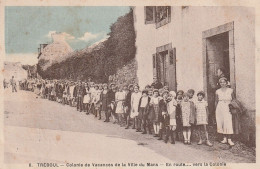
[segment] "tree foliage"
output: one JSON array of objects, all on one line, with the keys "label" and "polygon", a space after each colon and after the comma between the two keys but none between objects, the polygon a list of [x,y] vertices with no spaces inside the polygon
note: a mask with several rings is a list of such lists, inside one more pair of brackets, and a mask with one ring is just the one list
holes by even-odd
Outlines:
[{"label": "tree foliage", "polygon": [[69,58],[59,63],[56,63],[44,70],[42,70],[40,66],[44,64],[44,60],[39,62],[37,67],[38,69],[38,73],[44,78],[53,79],[57,79],[86,80],[90,78],[95,82],[100,83],[107,82],[109,75],[112,75],[116,73],[117,69],[119,69],[129,62],[130,60],[134,59],[136,51],[135,42],[136,35],[135,35],[133,15],[133,11],[131,9],[130,12],[123,16],[119,17],[117,21],[110,26],[110,30],[109,37],[106,41],[102,42],[97,46],[90,51],[86,50],[77,51],[76,53]]}]

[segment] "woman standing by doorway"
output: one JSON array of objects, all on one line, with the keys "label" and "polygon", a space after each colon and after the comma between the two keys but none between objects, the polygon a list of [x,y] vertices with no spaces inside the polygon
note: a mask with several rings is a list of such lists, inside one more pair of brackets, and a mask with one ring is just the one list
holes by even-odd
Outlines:
[{"label": "woman standing by doorway", "polygon": [[231,136],[233,133],[232,119],[232,115],[229,110],[229,105],[234,98],[234,96],[233,89],[229,88],[228,87],[228,83],[227,78],[223,77],[219,79],[219,83],[221,87],[221,88],[216,91],[216,98],[215,102],[216,108],[216,113],[217,131],[218,133],[223,134],[223,140],[220,142],[224,144],[227,143],[232,146],[235,144],[231,141]]}]

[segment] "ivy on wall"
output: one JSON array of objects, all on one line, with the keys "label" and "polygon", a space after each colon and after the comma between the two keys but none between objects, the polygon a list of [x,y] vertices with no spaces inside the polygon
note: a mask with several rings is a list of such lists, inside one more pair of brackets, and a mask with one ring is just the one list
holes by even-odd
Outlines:
[{"label": "ivy on wall", "polygon": [[55,63],[49,67],[45,70],[41,69],[41,65],[44,65],[45,60],[40,60],[37,66],[37,69],[40,76],[45,79],[60,79],[79,80],[79,79],[84,81],[90,78],[97,83],[108,82],[109,75],[112,75],[116,73],[118,69],[122,68],[122,67],[135,58],[136,49],[135,45],[135,41],[136,35],[135,36],[133,13],[131,8],[130,12],[123,16],[119,17],[117,21],[110,26],[110,30],[109,37],[106,41],[102,42],[96,47],[92,51],[84,50],[76,52],[69,58],[59,63]]}]

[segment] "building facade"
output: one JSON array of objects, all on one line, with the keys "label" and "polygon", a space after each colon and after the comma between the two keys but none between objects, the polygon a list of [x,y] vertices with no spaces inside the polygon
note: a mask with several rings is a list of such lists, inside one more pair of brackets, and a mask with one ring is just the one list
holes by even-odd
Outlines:
[{"label": "building facade", "polygon": [[246,122],[243,127],[246,132],[243,136],[246,141],[254,140],[255,136],[255,22],[254,9],[245,7],[203,7],[181,6],[177,7],[165,6],[147,6],[145,7],[139,6],[133,8],[134,12],[137,51],[136,55],[137,67],[137,76],[139,84],[143,88],[145,85],[150,84],[156,79],[169,86],[171,90],[183,90],[194,89],[195,91],[204,90],[206,93],[210,108],[211,115],[214,113],[214,94],[217,87],[217,75],[218,69],[222,69],[230,80],[231,86],[234,89],[237,99],[241,101],[247,110],[246,116],[242,117]]},{"label": "building facade", "polygon": [[70,56],[68,55],[74,51],[66,41],[64,35],[61,33],[54,33],[51,35],[52,37],[53,42],[49,44],[41,44],[39,49],[38,47],[38,59],[43,63],[41,64],[40,64],[43,70],[45,70],[53,64],[57,62],[60,62],[64,60]]}]

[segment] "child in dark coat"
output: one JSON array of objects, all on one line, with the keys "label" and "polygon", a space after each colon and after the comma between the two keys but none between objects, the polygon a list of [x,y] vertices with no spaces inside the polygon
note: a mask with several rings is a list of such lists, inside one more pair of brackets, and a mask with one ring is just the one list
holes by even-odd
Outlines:
[{"label": "child in dark coat", "polygon": [[[142,120],[141,121],[142,126],[143,130],[143,133],[141,134],[147,134],[147,129],[146,131],[147,123],[149,104],[151,99],[152,98],[148,97],[148,89],[147,91],[146,89],[142,91],[142,97],[140,99],[138,108],[139,116],[138,114],[138,119]],[[140,130],[139,128],[138,130]]]},{"label": "child in dark coat", "polygon": [[[164,91],[162,94],[162,98],[164,99],[160,100],[159,105],[159,113],[160,111],[159,116],[160,126],[159,135],[159,139],[157,140],[162,140],[163,138],[163,134],[165,133],[166,135],[166,129],[169,124],[169,115],[167,111],[168,96],[169,92],[168,91]],[[167,138],[166,136],[165,141],[167,144]]]}]

